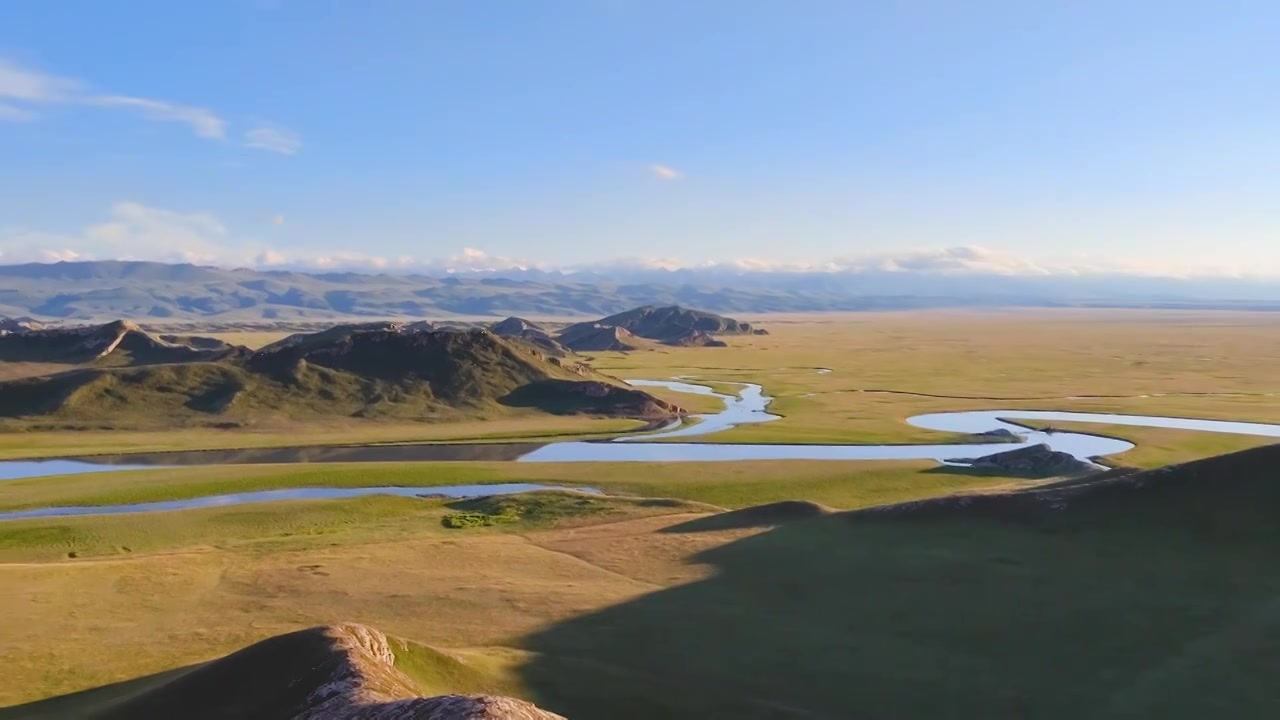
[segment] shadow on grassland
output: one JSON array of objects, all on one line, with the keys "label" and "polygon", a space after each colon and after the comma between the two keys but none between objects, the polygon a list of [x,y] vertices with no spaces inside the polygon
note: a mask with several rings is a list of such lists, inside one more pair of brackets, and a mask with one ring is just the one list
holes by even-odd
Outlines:
[{"label": "shadow on grassland", "polygon": [[[113,711],[128,704],[132,700],[176,680],[201,667],[203,663],[192,665],[38,701],[0,709],[0,720],[57,720],[75,718],[107,718],[113,716]],[[235,689],[229,689],[228,693],[234,693]]]},{"label": "shadow on grassland", "polygon": [[740,718],[1139,718],[1280,718],[1280,689],[1272,673],[1280,664],[1280,504],[1280,447],[1266,447],[1160,471],[1010,494],[920,502],[890,510],[829,515],[787,524],[707,551],[695,559],[715,566],[718,574],[553,626],[526,639],[525,647],[538,653],[521,671],[539,704],[578,720],[729,717]]}]

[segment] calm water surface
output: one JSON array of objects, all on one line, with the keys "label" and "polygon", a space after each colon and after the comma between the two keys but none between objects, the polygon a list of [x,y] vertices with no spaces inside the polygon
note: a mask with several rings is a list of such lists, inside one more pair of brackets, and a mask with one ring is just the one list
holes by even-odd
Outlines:
[{"label": "calm water surface", "polygon": [[[659,442],[655,441],[706,437],[736,426],[772,422],[780,417],[766,411],[771,399],[758,384],[743,384],[737,396],[719,393],[709,387],[678,380],[631,380],[636,387],[662,387],[675,391],[719,398],[725,405],[720,412],[693,416],[687,421],[676,421],[657,431],[620,437],[611,441],[534,444],[407,445],[387,446],[286,448],[118,455],[70,460],[0,462],[0,480],[149,467],[265,463],[427,461],[444,460],[517,460],[521,462],[655,462],[776,460],[934,460],[939,462],[952,458],[972,458],[1011,449],[1012,443],[863,445],[740,444],[699,442]],[[1023,443],[1042,443],[1085,461],[1130,450],[1134,445],[1122,440],[1075,432],[1039,432],[1005,420],[1041,423],[1074,422],[1181,429],[1280,438],[1280,424],[1096,413],[1014,410],[982,410],[919,415],[906,420],[916,427],[945,432],[973,434],[1002,429],[1015,433]]]}]

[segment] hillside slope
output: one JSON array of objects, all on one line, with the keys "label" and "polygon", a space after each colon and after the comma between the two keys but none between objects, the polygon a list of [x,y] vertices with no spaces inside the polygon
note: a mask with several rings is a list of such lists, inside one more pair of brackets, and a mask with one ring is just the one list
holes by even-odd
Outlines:
[{"label": "hillside slope", "polygon": [[400,667],[408,659],[396,655],[408,648],[405,643],[391,639],[378,630],[357,624],[343,624],[304,630],[266,639],[232,654],[191,669],[171,673],[168,679],[122,698],[95,698],[92,690],[80,698],[59,698],[18,708],[38,717],[54,717],[60,707],[85,720],[119,720],[139,718],[182,718],[194,720],[565,720],[529,703],[509,697],[482,695],[443,695],[423,698],[418,682]]},{"label": "hillside slope", "polygon": [[0,335],[0,362],[28,362],[76,365],[123,366],[217,360],[235,354],[238,349],[214,339],[171,336],[163,338],[146,333],[133,323],[125,321],[114,321],[102,325],[66,328],[25,329]]},{"label": "hillside slope", "polygon": [[648,341],[683,347],[723,347],[725,343],[712,337],[716,335],[737,335],[763,331],[754,331],[750,324],[714,314],[673,305],[664,307],[644,306],[606,317],[599,320],[573,324],[562,330],[557,338],[562,344],[576,351],[629,351],[652,345]]},{"label": "hillside slope", "polygon": [[[1269,446],[1150,472],[1114,473],[1012,493],[962,496],[871,510],[762,522],[768,529],[689,557],[715,569],[706,579],[658,591],[533,633],[523,645],[538,654],[523,674],[541,697],[565,697],[554,706],[570,717],[776,720],[780,718],[1003,718],[1126,720],[1133,718],[1269,720],[1280,715],[1280,689],[1274,678],[1280,659],[1280,549],[1280,446]],[[585,657],[641,680],[596,691],[605,681],[571,683],[556,674],[556,657]],[[699,533],[719,525],[705,521],[667,530],[673,533]]]},{"label": "hillside slope", "polygon": [[662,307],[646,306],[636,308],[603,318],[597,322],[602,325],[621,327],[640,337],[664,341],[688,335],[695,331],[716,335],[748,334],[752,332],[751,324],[712,313],[674,305]]},{"label": "hillside slope", "polygon": [[1119,469],[1018,491],[995,494],[960,495],[865,510],[850,516],[853,520],[883,516],[909,520],[990,519],[1028,523],[1038,526],[1068,524],[1076,527],[1121,522],[1130,530],[1151,526],[1165,527],[1180,534],[1196,535],[1205,540],[1228,540],[1259,533],[1280,541],[1280,483],[1271,481],[1280,465],[1280,443],[1145,471]]},{"label": "hillside slope", "polygon": [[652,346],[652,343],[637,337],[629,331],[623,328],[595,323],[577,323],[563,330],[556,338],[560,344],[576,352],[600,352],[605,351],[628,352]]},{"label": "hillside slope", "polygon": [[541,325],[524,319],[512,316],[489,326],[490,331],[500,336],[522,341],[547,354],[560,357],[566,356],[572,352],[554,337]]},{"label": "hillside slope", "polygon": [[292,338],[245,356],[238,354],[222,360],[127,367],[85,368],[50,376],[0,382],[0,416],[70,426],[151,426],[181,422],[187,424],[251,424],[275,418],[342,417],[446,420],[485,416],[515,408],[529,408],[554,413],[646,418],[659,418],[681,413],[681,409],[591,370],[587,366],[551,357],[483,330],[403,333],[396,329],[345,327]]}]

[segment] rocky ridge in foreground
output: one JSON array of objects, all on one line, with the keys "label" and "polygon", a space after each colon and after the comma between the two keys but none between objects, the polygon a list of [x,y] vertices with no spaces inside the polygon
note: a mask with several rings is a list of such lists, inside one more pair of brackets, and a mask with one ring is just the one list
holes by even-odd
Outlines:
[{"label": "rocky ridge in foreground", "polygon": [[111,708],[100,718],[184,718],[188,720],[211,720],[227,718],[276,718],[294,720],[566,720],[561,716],[541,709],[530,703],[510,697],[486,695],[448,695],[421,697],[413,680],[396,666],[396,656],[389,638],[379,630],[363,625],[346,623],[312,628],[267,639],[206,664]]}]

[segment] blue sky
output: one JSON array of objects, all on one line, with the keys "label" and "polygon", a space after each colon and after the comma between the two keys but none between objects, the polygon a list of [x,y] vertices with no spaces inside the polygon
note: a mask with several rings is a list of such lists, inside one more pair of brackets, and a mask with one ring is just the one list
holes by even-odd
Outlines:
[{"label": "blue sky", "polygon": [[229,0],[199,3],[7,0],[0,16],[0,260],[119,257],[243,263],[379,266],[447,258],[479,264],[515,261],[573,265],[624,259],[690,264],[750,259],[762,265],[942,258],[1013,272],[1112,269],[1158,272],[1280,272],[1280,5],[1273,2],[933,2],[590,0],[368,0]]}]

